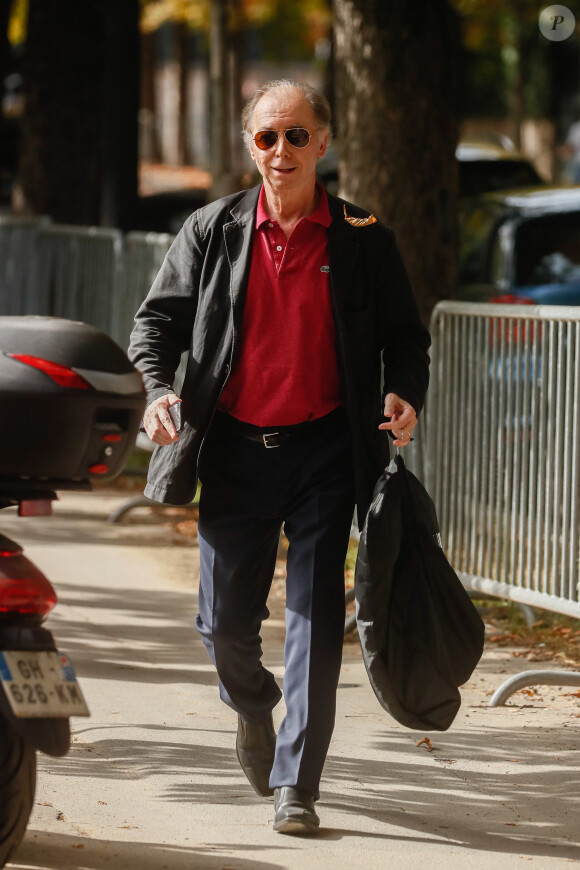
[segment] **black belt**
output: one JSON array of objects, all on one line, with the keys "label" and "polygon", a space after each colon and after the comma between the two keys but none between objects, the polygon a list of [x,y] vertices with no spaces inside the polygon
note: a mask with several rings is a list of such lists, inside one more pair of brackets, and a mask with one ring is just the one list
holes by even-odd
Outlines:
[{"label": "black belt", "polygon": [[279,447],[286,443],[309,437],[334,424],[339,417],[344,415],[343,409],[339,407],[323,417],[291,426],[261,428],[246,423],[226,414],[220,414],[220,418],[240,436],[256,443],[260,443],[267,449]]}]

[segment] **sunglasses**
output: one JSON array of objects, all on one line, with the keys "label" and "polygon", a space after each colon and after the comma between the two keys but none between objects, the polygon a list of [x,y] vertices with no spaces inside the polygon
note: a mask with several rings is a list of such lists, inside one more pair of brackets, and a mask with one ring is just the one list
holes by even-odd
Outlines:
[{"label": "sunglasses", "polygon": [[271,130],[259,131],[254,137],[254,141],[257,147],[261,150],[267,150],[273,147],[277,143],[280,133],[283,132],[285,138],[288,143],[294,147],[300,149],[304,148],[309,144],[311,136],[310,132],[306,128],[300,127],[293,127],[280,132]]}]

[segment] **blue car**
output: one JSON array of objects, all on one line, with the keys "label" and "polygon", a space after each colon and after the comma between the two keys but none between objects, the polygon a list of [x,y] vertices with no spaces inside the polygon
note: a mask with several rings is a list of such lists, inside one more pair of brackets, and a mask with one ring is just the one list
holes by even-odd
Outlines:
[{"label": "blue car", "polygon": [[460,208],[460,228],[461,240],[457,298],[462,300],[547,305],[580,305],[580,185],[574,186],[544,186],[487,194],[462,204]]}]

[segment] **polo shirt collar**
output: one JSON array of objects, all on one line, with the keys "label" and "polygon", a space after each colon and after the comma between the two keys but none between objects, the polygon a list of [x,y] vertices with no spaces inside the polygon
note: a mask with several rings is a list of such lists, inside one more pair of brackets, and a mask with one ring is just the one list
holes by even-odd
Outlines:
[{"label": "polo shirt collar", "polygon": [[[316,186],[320,193],[320,197],[318,205],[313,213],[304,219],[318,223],[325,227],[329,227],[332,221],[327,199],[326,190],[316,181]],[[257,208],[255,228],[258,229],[265,223],[271,221],[265,210],[265,193],[263,184],[260,189]]]}]

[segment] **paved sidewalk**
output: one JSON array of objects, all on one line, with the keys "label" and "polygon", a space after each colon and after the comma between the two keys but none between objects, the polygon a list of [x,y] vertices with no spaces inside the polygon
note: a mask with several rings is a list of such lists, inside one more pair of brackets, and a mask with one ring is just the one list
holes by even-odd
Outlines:
[{"label": "paved sidewalk", "polygon": [[[563,688],[547,687],[531,697],[519,693],[502,709],[487,708],[490,693],[509,675],[525,667],[510,649],[490,647],[463,694],[464,704],[452,729],[444,734],[413,732],[400,727],[380,708],[368,683],[357,643],[347,643],[338,699],[337,725],[320,791],[321,834],[311,839],[276,835],[272,830],[273,802],[255,797],[238,766],[234,750],[236,718],[218,699],[215,675],[195,630],[197,549],[161,521],[151,522],[147,511],[135,511],[127,525],[111,526],[105,518],[123,499],[97,493],[64,495],[52,518],[19,519],[9,510],[0,515],[1,531],[25,544],[27,554],[50,576],[61,600],[49,623],[61,648],[71,655],[93,716],[74,720],[74,746],[64,760],[40,756],[36,804],[26,837],[11,867],[39,870],[192,870],[338,870],[352,868],[391,870],[560,868],[580,860],[578,737],[580,701]],[[266,664],[282,677],[283,614],[279,597],[272,598],[272,616],[263,631]],[[433,751],[416,743],[428,735]],[[274,711],[277,722],[283,714],[281,706]]]}]

